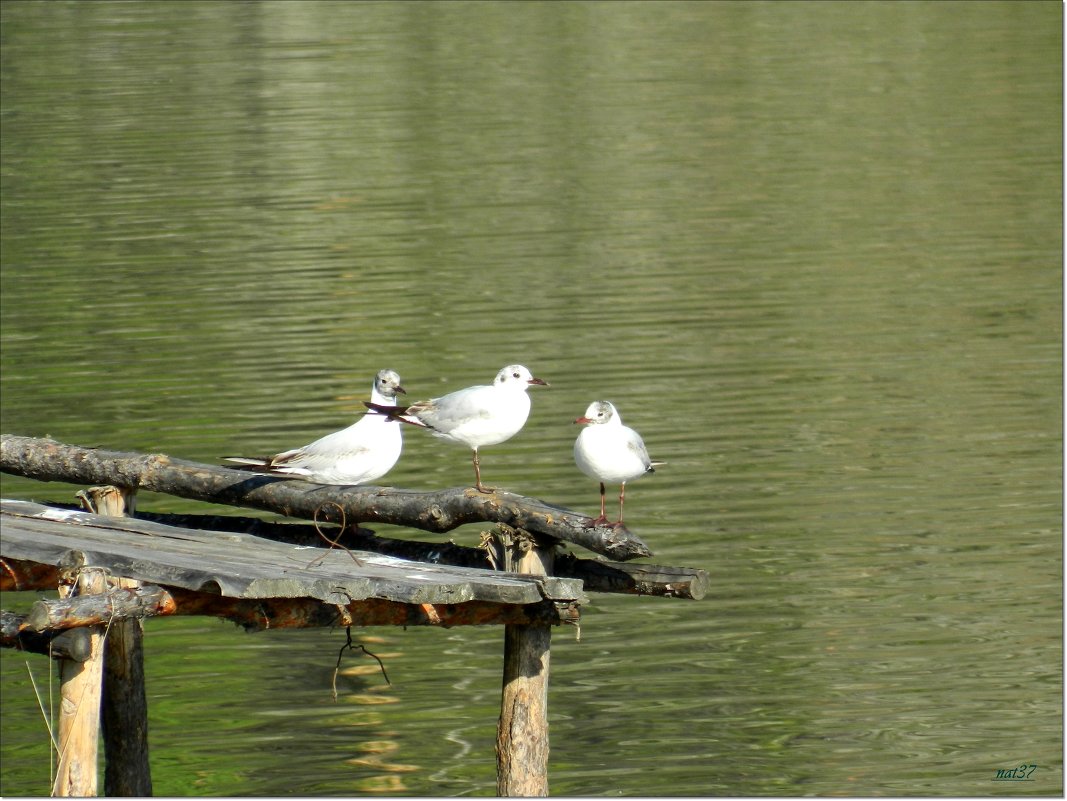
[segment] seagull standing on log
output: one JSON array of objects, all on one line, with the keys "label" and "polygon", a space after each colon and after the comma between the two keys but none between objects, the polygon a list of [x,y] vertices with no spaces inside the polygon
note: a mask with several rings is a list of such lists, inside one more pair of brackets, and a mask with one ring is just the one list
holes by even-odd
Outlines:
[{"label": "seagull standing on log", "polygon": [[475,478],[475,488],[481,493],[491,493],[495,489],[481,485],[479,447],[503,443],[521,430],[527,420],[531,403],[527,391],[531,385],[548,386],[547,382],[532,375],[529,369],[521,365],[508,365],[498,372],[492,384],[468,387],[434,399],[419,401],[406,407],[386,405],[374,402],[364,403],[373,411],[385,416],[386,420],[399,420],[430,429],[434,435],[466,446],[471,449]]},{"label": "seagull standing on log", "polygon": [[[600,516],[588,523],[590,527],[604,524],[618,527],[622,525],[626,482],[635,480],[654,471],[654,467],[665,463],[651,461],[641,437],[636,431],[622,424],[621,418],[613,404],[606,401],[595,401],[588,406],[584,415],[575,419],[574,423],[585,425],[574,445],[574,458],[579,469],[586,475],[600,482]],[[619,519],[614,523],[609,523],[605,511],[605,482],[621,484],[619,498]]]},{"label": "seagull standing on log", "polygon": [[[267,459],[239,457],[227,457],[226,461],[238,463],[258,472],[298,477],[324,484],[345,485],[358,485],[371,483],[389,472],[398,460],[402,449],[402,432],[399,424],[375,414],[366,413],[354,425],[325,436],[303,447],[283,452]],[[406,392],[400,384],[400,376],[394,370],[384,369],[377,373],[372,386],[371,399],[373,403],[382,404],[396,403],[397,394]]]}]

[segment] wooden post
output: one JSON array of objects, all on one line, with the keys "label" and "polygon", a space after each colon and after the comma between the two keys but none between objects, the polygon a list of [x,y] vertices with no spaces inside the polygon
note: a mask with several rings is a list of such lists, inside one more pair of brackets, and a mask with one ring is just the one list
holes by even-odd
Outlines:
[{"label": "wooden post", "polygon": [[[548,795],[548,765],[549,743],[547,713],[547,695],[550,661],[551,627],[546,625],[506,625],[504,635],[505,643],[501,710],[497,739],[497,795],[503,797],[543,797]],[[552,567],[552,554],[549,548],[541,548],[526,540],[528,549],[517,564],[517,572],[547,575]]]},{"label": "wooden post", "polygon": [[[153,795],[148,753],[148,723],[143,651],[143,622],[136,618],[114,619],[107,630],[103,679],[102,716],[105,763],[105,795],[111,797],[144,797]],[[132,491],[111,486],[90,488],[77,494],[88,510],[106,516],[120,517],[133,512],[135,496]],[[119,577],[112,581],[119,588],[138,588],[141,582]]]},{"label": "wooden post", "polygon": [[[112,797],[144,797],[153,795],[148,753],[148,728],[143,649],[143,622],[136,617],[113,621],[106,639],[102,714],[105,757],[105,795]],[[138,582],[119,578],[118,586],[137,586]]]},{"label": "wooden post", "polygon": [[[59,760],[52,795],[59,797],[78,797],[95,796],[97,792],[97,764],[100,710],[100,698],[103,668],[103,636],[101,627],[94,627],[90,633],[91,655],[84,663],[65,659],[60,660],[60,715],[58,729]],[[82,567],[76,582],[78,592],[83,594],[100,593],[106,591],[106,580],[102,570]]]}]

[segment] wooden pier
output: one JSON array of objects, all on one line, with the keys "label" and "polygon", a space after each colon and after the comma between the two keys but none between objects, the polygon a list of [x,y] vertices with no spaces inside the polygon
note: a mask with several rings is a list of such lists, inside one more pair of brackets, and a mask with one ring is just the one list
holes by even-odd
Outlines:
[{"label": "wooden pier", "polygon": [[[0,500],[0,591],[58,589],[60,598],[38,601],[27,616],[0,613],[0,644],[58,658],[65,699],[58,728],[59,765],[52,795],[97,795],[96,758],[97,731],[103,718],[106,795],[151,795],[140,623],[147,616],[208,615],[236,621],[249,631],[287,627],[504,625],[503,685],[497,743],[499,796],[548,795],[547,687],[552,626],[578,623],[587,591],[701,599],[709,582],[704,570],[626,563],[628,559],[652,555],[647,546],[628,529],[588,525],[588,516],[504,491],[486,494],[463,488],[426,493],[391,488],[327,486],[151,455],[105,451],[4,434],[0,440],[0,470],[41,480],[100,485],[79,493],[82,508]],[[312,524],[202,515],[163,515],[132,511],[137,488],[313,520]],[[481,548],[384,538],[355,525],[386,523],[440,533],[470,522],[487,524]],[[580,546],[615,561],[559,553],[562,543]]]}]

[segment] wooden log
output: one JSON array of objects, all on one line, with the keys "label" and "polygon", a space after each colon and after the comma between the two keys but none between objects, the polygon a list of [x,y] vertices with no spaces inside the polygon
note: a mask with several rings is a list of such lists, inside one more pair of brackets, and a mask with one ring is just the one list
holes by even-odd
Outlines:
[{"label": "wooden log", "polygon": [[59,570],[55,565],[12,559],[0,559],[0,592],[44,590],[53,590],[59,585]]},{"label": "wooden log", "polygon": [[121,517],[134,514],[135,507],[136,490],[129,488],[122,488],[110,485],[89,487],[76,493],[84,510],[89,512],[106,516]]},{"label": "wooden log", "polygon": [[705,597],[709,587],[709,576],[703,569],[643,564],[631,564],[578,558],[570,554],[556,555],[553,575],[562,578],[576,578],[582,580],[585,590],[609,593],[618,593],[699,600]]},{"label": "wooden log", "polygon": [[[577,622],[580,618],[578,604],[548,601],[522,605],[476,601],[452,604],[426,604],[434,609],[431,615],[423,606],[373,598],[356,601],[346,605],[336,605],[309,598],[244,599],[172,587],[165,589],[147,586],[138,589],[138,595],[155,599],[157,590],[165,600],[155,608],[149,600],[142,608],[135,599],[125,598],[122,607],[125,612],[140,614],[150,610],[159,615],[201,615],[217,617],[231,621],[250,631],[285,628],[329,627],[340,624],[361,626],[394,625],[408,626],[435,625],[446,627],[461,625],[541,624],[550,626]],[[39,601],[30,612],[36,613],[32,622],[24,623],[23,632],[52,632],[99,624],[105,617],[106,601],[93,600],[80,605],[72,599]]]},{"label": "wooden log", "polygon": [[[550,664],[551,629],[543,625],[506,625],[504,636],[504,657],[501,708],[497,737],[497,795],[503,797],[544,797],[549,794],[548,773],[549,741],[547,711],[547,694]],[[519,548],[525,551],[518,563],[518,572],[546,575],[551,571],[552,549],[513,536],[504,548]]]},{"label": "wooden log", "polygon": [[[146,797],[152,795],[148,740],[148,715],[145,683],[142,615],[115,617],[107,627],[104,648],[104,668],[101,712],[105,762],[104,794],[111,797]],[[87,511],[104,516],[123,517],[134,512],[135,490],[107,485],[91,487],[77,493]],[[107,595],[113,601],[118,594],[125,597],[138,596],[141,604],[145,606],[141,582],[117,576],[111,580],[115,589]],[[165,602],[161,596],[151,605],[154,609]],[[153,588],[159,594],[164,592],[158,588]]]},{"label": "wooden log", "polygon": [[[103,666],[103,630],[97,627],[90,632],[91,656],[84,662],[60,660],[60,713],[58,729],[58,767],[51,795],[59,797],[84,797],[96,795],[98,783],[97,762]],[[77,591],[81,594],[102,593],[107,586],[103,571],[92,568],[85,568],[78,574]]]},{"label": "wooden log", "polygon": [[43,655],[58,659],[68,659],[78,662],[83,662],[91,656],[90,632],[84,628],[54,631],[42,633],[27,630],[19,631],[26,616],[17,614],[4,610],[0,610],[0,646]]},{"label": "wooden log", "polygon": [[116,588],[109,591],[88,595],[76,595],[65,598],[37,600],[22,624],[22,631],[40,632],[85,626],[102,625],[112,623],[113,619],[138,618],[175,613],[173,597],[159,586],[150,586]]},{"label": "wooden log", "polygon": [[0,470],[38,480],[93,484],[107,484],[155,491],[209,502],[263,509],[285,515],[338,523],[377,522],[443,533],[468,523],[496,522],[573,543],[618,561],[653,555],[647,545],[625,527],[592,526],[588,516],[509,492],[480,493],[471,488],[452,488],[429,493],[382,487],[352,487],[330,486],[175,459],[162,454],[150,455],[108,451],[63,444],[55,441],[3,434],[0,438]]}]

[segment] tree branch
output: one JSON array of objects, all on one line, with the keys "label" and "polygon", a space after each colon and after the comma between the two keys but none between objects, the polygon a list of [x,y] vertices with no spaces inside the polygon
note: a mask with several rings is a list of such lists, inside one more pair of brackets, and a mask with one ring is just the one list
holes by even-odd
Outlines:
[{"label": "tree branch", "polygon": [[416,528],[433,532],[446,532],[466,523],[502,523],[534,533],[563,540],[620,561],[653,555],[645,543],[625,527],[587,526],[591,518],[541,501],[501,490],[487,495],[468,487],[425,492],[383,487],[348,487],[324,485],[181,460],[161,454],[154,455],[109,451],[64,444],[51,440],[3,434],[0,438],[0,471],[44,481],[61,481],[84,484],[107,484],[164,493],[197,500],[265,510],[292,517],[339,523],[375,522]]}]

